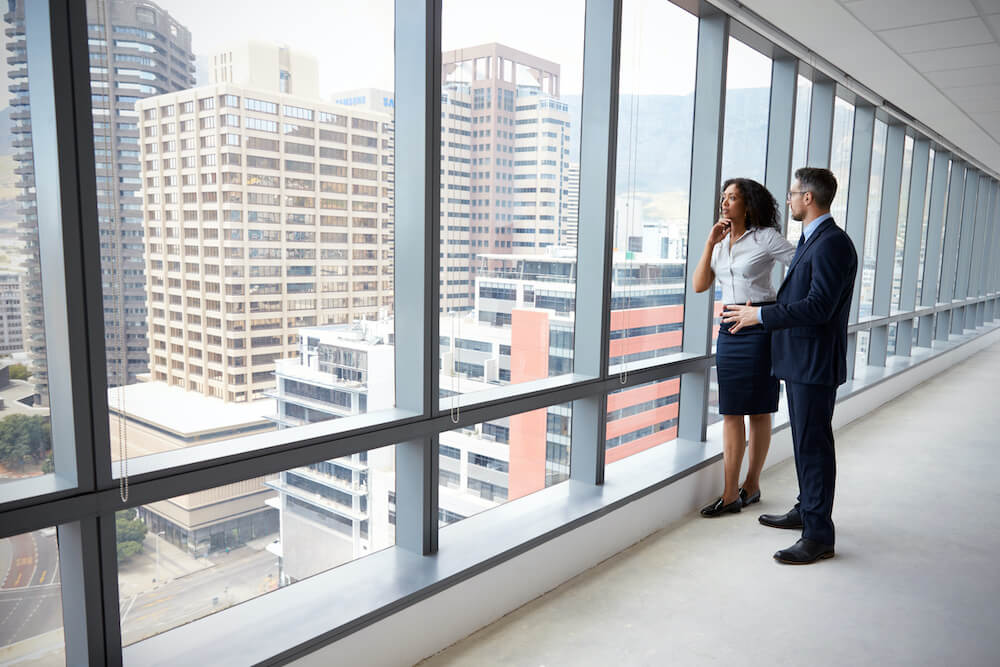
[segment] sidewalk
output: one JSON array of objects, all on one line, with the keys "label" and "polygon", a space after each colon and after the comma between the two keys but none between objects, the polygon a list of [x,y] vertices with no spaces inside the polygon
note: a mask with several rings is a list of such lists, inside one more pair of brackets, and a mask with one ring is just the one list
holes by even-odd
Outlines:
[{"label": "sidewalk", "polygon": [[[147,532],[143,547],[143,551],[119,566],[119,592],[121,598],[152,591],[165,583],[214,566],[214,562],[207,558],[196,558],[166,540]],[[157,566],[157,548],[159,548],[159,570]]]},{"label": "sidewalk", "polygon": [[6,646],[0,647],[0,666],[15,665],[22,667],[47,667],[64,666],[66,662],[63,629],[61,628]]}]

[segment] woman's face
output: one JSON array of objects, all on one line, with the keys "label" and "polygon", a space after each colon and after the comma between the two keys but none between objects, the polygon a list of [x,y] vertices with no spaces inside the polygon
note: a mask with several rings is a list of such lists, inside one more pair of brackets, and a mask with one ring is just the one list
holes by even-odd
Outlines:
[{"label": "woman's face", "polygon": [[729,185],[724,191],[721,200],[721,211],[723,217],[729,218],[735,222],[745,222],[746,214],[746,205],[741,192],[735,183]]}]

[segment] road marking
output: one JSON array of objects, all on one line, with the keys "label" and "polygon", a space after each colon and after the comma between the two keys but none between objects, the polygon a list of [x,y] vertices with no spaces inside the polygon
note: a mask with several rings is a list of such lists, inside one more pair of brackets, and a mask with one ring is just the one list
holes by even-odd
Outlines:
[{"label": "road marking", "polygon": [[9,619],[19,607],[19,603],[24,599],[22,598],[11,598],[3,601],[8,602],[12,602],[14,603],[9,613],[0,622],[0,626],[6,626]]},{"label": "road marking", "polygon": [[[51,581],[50,583],[29,585],[18,587],[16,590],[19,593],[24,590],[41,588],[58,588],[59,586],[58,582]],[[0,589],[0,600],[2,600],[5,593],[15,591],[15,589],[12,587],[5,589]]]},{"label": "road marking", "polygon": [[38,545],[35,539],[35,533],[28,533],[32,543],[34,558],[34,562],[32,571],[27,583],[29,586],[34,579],[39,564],[38,551]]},{"label": "road marking", "polygon": [[175,597],[175,595],[171,595],[164,597],[145,604],[140,606],[140,608],[147,608],[161,603],[171,599]]},{"label": "road marking", "polygon": [[44,584],[45,579],[47,572],[47,570],[43,570],[41,575],[39,579],[39,584]]},{"label": "road marking", "polygon": [[141,594],[137,593],[131,599],[128,603],[124,611],[121,615],[120,622],[123,627],[125,622],[128,615],[135,603],[137,599]]},{"label": "road marking", "polygon": [[17,577],[13,585],[13,587],[17,587],[23,575],[23,573],[19,572]]}]

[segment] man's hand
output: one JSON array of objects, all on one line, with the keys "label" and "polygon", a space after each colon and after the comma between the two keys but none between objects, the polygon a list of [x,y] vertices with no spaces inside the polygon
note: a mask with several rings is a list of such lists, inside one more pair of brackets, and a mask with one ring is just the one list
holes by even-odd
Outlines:
[{"label": "man's hand", "polygon": [[726,305],[723,314],[722,322],[731,324],[730,333],[735,333],[743,328],[759,324],[760,320],[758,315],[760,308],[751,306],[751,302],[749,299],[745,306],[737,305]]}]

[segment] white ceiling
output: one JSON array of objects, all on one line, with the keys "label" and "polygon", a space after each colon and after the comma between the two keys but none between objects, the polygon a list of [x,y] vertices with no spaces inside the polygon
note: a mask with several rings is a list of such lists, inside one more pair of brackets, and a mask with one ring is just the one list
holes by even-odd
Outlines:
[{"label": "white ceiling", "polygon": [[1000,174],[1000,0],[805,0],[793,3],[788,0],[741,0],[743,4],[899,108],[913,116],[994,171]]},{"label": "white ceiling", "polygon": [[1000,143],[1000,0],[839,0],[843,6],[996,140]]}]

